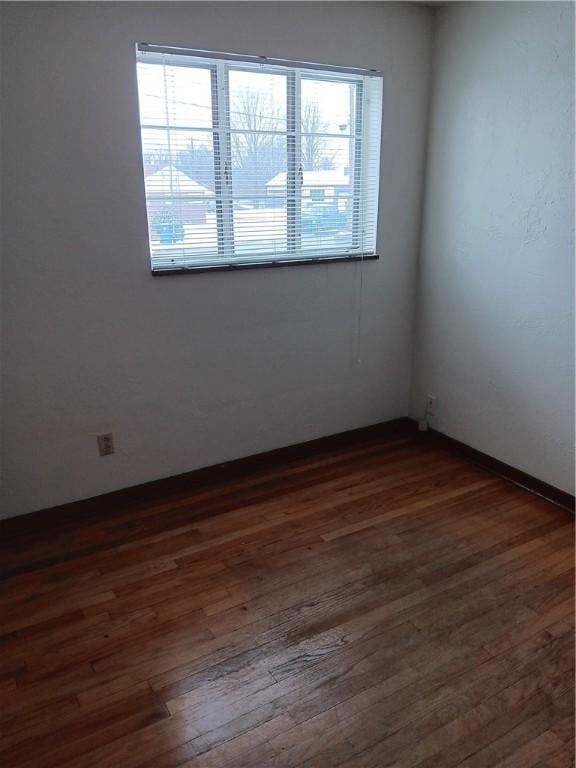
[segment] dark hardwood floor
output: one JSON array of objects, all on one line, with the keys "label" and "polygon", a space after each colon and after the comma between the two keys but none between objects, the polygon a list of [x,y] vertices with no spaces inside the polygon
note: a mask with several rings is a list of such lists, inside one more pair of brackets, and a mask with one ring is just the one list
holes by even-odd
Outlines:
[{"label": "dark hardwood floor", "polygon": [[573,764],[573,518],[568,513],[461,460],[442,447],[402,432],[385,439],[371,436],[215,483],[111,510],[104,501],[97,513],[35,526],[32,521],[7,530],[2,543],[0,702],[0,764],[5,768],[329,768],[567,768]]}]

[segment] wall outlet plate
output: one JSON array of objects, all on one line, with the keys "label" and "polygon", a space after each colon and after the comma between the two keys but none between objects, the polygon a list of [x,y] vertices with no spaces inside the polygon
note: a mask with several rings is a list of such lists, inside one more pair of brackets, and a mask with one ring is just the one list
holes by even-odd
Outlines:
[{"label": "wall outlet plate", "polygon": [[105,456],[109,455],[114,454],[115,450],[114,445],[113,433],[106,433],[97,435],[97,442],[99,454],[101,456]]}]

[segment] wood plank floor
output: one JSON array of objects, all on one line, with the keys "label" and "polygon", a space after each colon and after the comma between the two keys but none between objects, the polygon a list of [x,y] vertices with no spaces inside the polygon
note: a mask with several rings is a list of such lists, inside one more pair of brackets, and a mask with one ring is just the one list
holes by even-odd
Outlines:
[{"label": "wood plank floor", "polygon": [[573,520],[569,514],[409,433],[385,439],[370,437],[221,482],[110,512],[103,501],[102,514],[6,535],[2,550],[0,698],[0,764],[5,768],[330,768],[566,768],[573,765]]}]

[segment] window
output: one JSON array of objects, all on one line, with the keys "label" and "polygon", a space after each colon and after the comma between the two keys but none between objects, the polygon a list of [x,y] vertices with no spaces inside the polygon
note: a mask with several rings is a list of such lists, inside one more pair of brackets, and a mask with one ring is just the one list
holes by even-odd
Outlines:
[{"label": "window", "polygon": [[149,45],[138,45],[137,60],[143,164],[152,269],[156,273],[364,258],[375,256],[378,197],[382,91],[381,74],[372,71],[341,69],[251,57],[208,53]]}]

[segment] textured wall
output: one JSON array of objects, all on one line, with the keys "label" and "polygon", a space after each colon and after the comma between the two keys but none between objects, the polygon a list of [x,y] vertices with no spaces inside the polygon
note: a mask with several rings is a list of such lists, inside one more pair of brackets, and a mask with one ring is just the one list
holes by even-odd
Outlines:
[{"label": "textured wall", "polygon": [[[433,13],[428,9],[405,4],[353,3],[128,3],[4,3],[6,34],[3,50],[6,158],[3,177],[6,205],[4,240],[5,310],[5,480],[1,515],[14,515],[269,449],[407,414],[409,401],[415,264],[417,256]],[[155,279],[149,273],[133,47],[138,40],[383,69],[385,78],[380,236],[381,261],[364,264],[359,363],[356,346],[359,311],[359,266],[335,265]],[[104,459],[97,457],[95,433],[113,430],[118,453]]]},{"label": "textured wall", "polygon": [[418,337],[412,409],[419,416],[426,392],[438,397],[435,425],[441,431],[564,490],[574,491],[573,359],[574,159],[573,109],[574,6],[568,3],[510,3],[460,3],[440,9],[437,16],[433,106],[418,307]]}]

